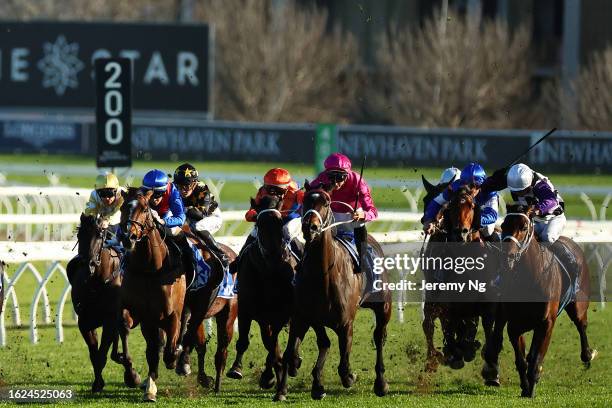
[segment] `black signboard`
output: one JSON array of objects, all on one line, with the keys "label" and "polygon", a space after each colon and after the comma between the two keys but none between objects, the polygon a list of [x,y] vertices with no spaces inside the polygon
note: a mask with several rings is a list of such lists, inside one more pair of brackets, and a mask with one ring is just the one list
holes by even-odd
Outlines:
[{"label": "black signboard", "polygon": [[86,129],[90,128],[88,126],[78,123],[51,121],[11,120],[0,121],[0,151],[4,152],[19,153],[60,153],[81,154],[89,141],[84,139]]},{"label": "black signboard", "polygon": [[133,72],[134,110],[206,113],[210,111],[210,92],[209,30],[207,25],[89,23],[39,22],[0,22],[0,107],[53,108],[67,108],[90,109],[94,107],[94,59],[123,57],[132,60]]},{"label": "black signboard", "polygon": [[131,80],[130,76],[131,64],[130,60],[125,58],[115,58],[113,59],[97,59],[95,63],[96,83],[96,125],[97,167],[131,167]]}]

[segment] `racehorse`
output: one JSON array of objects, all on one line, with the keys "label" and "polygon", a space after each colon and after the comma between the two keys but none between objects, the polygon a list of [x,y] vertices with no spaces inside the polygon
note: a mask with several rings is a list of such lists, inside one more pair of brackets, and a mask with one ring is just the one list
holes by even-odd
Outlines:
[{"label": "racehorse", "polygon": [[[566,282],[573,279],[559,263],[553,253],[537,241],[534,231],[534,221],[535,211],[533,207],[513,206],[508,206],[506,217],[502,225],[503,240],[505,244],[507,270],[502,276],[502,285],[503,293],[523,294],[527,293],[530,298],[520,302],[502,303],[503,318],[508,324],[508,337],[514,349],[516,368],[520,378],[521,392],[522,397],[534,397],[536,385],[540,377],[543,361],[549,345],[556,320],[564,302],[564,276]],[[588,367],[598,352],[589,347],[586,331],[590,284],[589,271],[586,259],[580,247],[569,238],[562,236],[558,239],[571,250],[577,261],[577,289],[566,305],[565,310],[579,331],[581,346],[581,360]],[[496,324],[492,341],[487,345],[486,358],[488,369],[493,372],[497,372],[498,367],[497,363],[503,340],[503,325]],[[525,341],[522,334],[529,331],[534,331],[529,354],[525,357]]]},{"label": "racehorse", "polygon": [[[264,196],[258,206],[251,198],[251,207],[256,209],[258,214],[256,222],[257,240],[245,249],[238,266],[238,280],[240,284],[239,306],[238,311],[239,337],[236,348],[237,352],[236,358],[228,374],[229,378],[242,379],[242,358],[249,345],[249,334],[251,323],[254,319],[259,324],[262,341],[268,353],[264,370],[260,377],[259,384],[262,389],[269,389],[280,379],[281,365],[281,355],[278,343],[278,336],[283,327],[288,324],[293,312],[294,299],[293,292],[293,280],[298,261],[291,253],[290,249],[283,243],[283,223],[281,209],[282,202],[278,197]],[[296,368],[292,364],[289,374],[294,376]]]},{"label": "racehorse", "polygon": [[[71,294],[73,306],[78,316],[78,326],[82,336],[89,350],[89,355],[94,371],[94,380],[92,386],[92,392],[101,392],[105,384],[101,373],[106,365],[108,349],[113,345],[112,359],[119,363],[123,362],[117,353],[118,327],[121,310],[120,305],[120,290],[122,278],[119,272],[119,254],[115,249],[104,246],[108,232],[106,228],[100,227],[94,217],[81,214],[80,225],[77,235],[79,256],[75,257],[67,266],[67,273],[72,287]],[[124,363],[125,370],[124,377],[127,386],[134,387],[140,383],[140,378],[132,366]],[[102,335],[99,347],[96,329],[103,327]]]},{"label": "racehorse", "polygon": [[[443,333],[449,324],[448,319],[448,308],[446,303],[431,301],[424,299],[423,304],[423,317],[422,328],[426,339],[427,349],[425,369],[431,372],[436,370],[440,362],[444,362],[444,355],[435,348],[434,341],[435,320],[439,318]],[[426,208],[430,201],[447,189],[451,182],[432,185],[422,174],[422,180],[426,193],[423,199],[424,208]],[[431,237],[430,242],[445,241],[445,237],[439,227],[436,232]],[[439,219],[439,226],[443,219]]]},{"label": "racehorse", "polygon": [[[454,192],[449,203],[447,215],[448,221],[448,232],[449,244],[453,246],[449,251],[449,256],[457,256],[468,257],[475,260],[479,257],[487,260],[483,271],[473,270],[460,274],[450,274],[447,278],[452,281],[457,278],[463,281],[478,279],[488,283],[492,282],[497,272],[500,247],[484,244],[480,232],[480,209],[474,201],[479,190],[475,187],[464,185]],[[444,331],[446,356],[453,368],[462,367],[463,363],[472,361],[480,344],[475,338],[477,333],[478,321],[481,317],[486,342],[491,340],[494,324],[498,316],[498,303],[485,300],[491,299],[490,294],[470,294],[470,298],[448,304],[448,325]],[[499,379],[487,377],[483,371],[487,385],[499,386]]]},{"label": "racehorse", "polygon": [[[329,327],[337,333],[340,353],[340,362],[338,370],[343,386],[349,389],[354,383],[357,376],[351,371],[349,359],[352,345],[353,323],[359,305],[374,310],[376,325],[374,332],[374,341],[376,348],[376,357],[374,391],[377,396],[385,396],[388,391],[388,384],[384,377],[383,347],[386,337],[386,330],[391,314],[392,301],[390,291],[386,290],[368,295],[365,299],[361,299],[363,287],[367,278],[363,273],[355,273],[352,259],[347,250],[332,237],[333,214],[330,206],[332,202],[329,192],[322,189],[311,189],[307,182],[303,206],[302,230],[306,243],[301,268],[297,270],[295,289],[296,301],[290,327],[288,343],[284,353],[281,380],[277,384],[276,400],[285,400],[287,393],[287,381],[289,362],[291,358],[295,358],[297,346],[303,339],[309,327],[313,328],[316,334],[319,352],[317,360],[312,372],[313,379],[311,394],[312,399],[322,399],[326,394],[320,378],[330,344],[324,327]],[[378,256],[383,257],[382,249],[370,235],[368,241]],[[386,280],[385,274],[379,276]]]},{"label": "racehorse", "polygon": [[[126,232],[123,243],[127,251],[127,267],[121,288],[121,296],[122,306],[125,310],[124,320],[132,319],[131,328],[139,323],[146,342],[146,356],[149,369],[143,399],[147,401],[155,401],[157,392],[155,381],[158,377],[159,354],[164,334],[166,338],[163,360],[168,369],[175,369],[178,355],[177,345],[181,329],[180,325],[185,296],[186,284],[184,269],[179,251],[174,245],[165,243],[165,229],[157,225],[148,203],[153,191],[143,192],[135,188],[130,188],[124,197],[124,203],[121,209],[122,223]],[[129,359],[126,328],[120,332],[124,350],[124,358]]]},{"label": "racehorse", "polygon": [[[210,388],[213,379],[205,374],[205,358],[207,342],[205,338],[204,319],[215,316],[217,328],[217,347],[215,355],[215,363],[216,375],[214,381],[214,392],[220,392],[221,377],[226,365],[228,348],[233,336],[234,324],[238,311],[238,302],[236,297],[229,299],[217,296],[225,273],[221,261],[214,256],[212,252],[202,245],[199,239],[189,231],[188,227],[183,228],[189,240],[200,250],[204,260],[211,268],[211,272],[206,284],[199,288],[187,291],[185,302],[185,307],[182,319],[182,325],[184,333],[180,342],[182,349],[175,372],[180,375],[187,375],[191,372],[189,355],[195,345],[198,356],[198,381],[203,387]],[[220,243],[230,262],[235,259],[236,253],[230,248]]]}]

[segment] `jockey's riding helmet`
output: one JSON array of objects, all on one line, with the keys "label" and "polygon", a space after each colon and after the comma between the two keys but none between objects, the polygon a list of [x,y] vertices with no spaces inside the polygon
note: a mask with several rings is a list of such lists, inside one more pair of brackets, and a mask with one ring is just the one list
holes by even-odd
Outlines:
[{"label": "jockey's riding helmet", "polygon": [[173,179],[175,184],[182,185],[188,185],[199,180],[198,176],[198,172],[193,165],[188,163],[184,163],[177,168],[174,173]]},{"label": "jockey's riding helmet", "polygon": [[512,166],[509,171],[507,175],[507,184],[510,191],[521,191],[532,185],[533,179],[533,170],[524,164],[520,163]]},{"label": "jockey's riding helmet", "polygon": [[104,173],[97,176],[95,181],[94,188],[97,190],[107,189],[111,189],[116,190],[119,186],[119,182],[116,176],[112,173]]},{"label": "jockey's riding helmet", "polygon": [[333,153],[325,159],[324,164],[326,172],[335,171],[340,171],[347,172],[351,171],[351,162],[349,158],[345,155],[341,153]]},{"label": "jockey's riding helmet", "polygon": [[486,178],[486,174],[484,168],[480,164],[476,163],[470,163],[462,170],[460,178],[463,183],[468,184],[473,184],[479,186],[483,184]]},{"label": "jockey's riding helmet", "polygon": [[444,184],[449,183],[457,179],[460,179],[461,173],[461,172],[458,168],[454,167],[450,167],[450,168],[445,169],[441,176],[439,183],[440,184]]},{"label": "jockey's riding helmet", "polygon": [[165,192],[167,187],[168,180],[168,176],[162,170],[154,169],[145,174],[143,181],[143,187],[148,190],[152,190],[158,192]]}]

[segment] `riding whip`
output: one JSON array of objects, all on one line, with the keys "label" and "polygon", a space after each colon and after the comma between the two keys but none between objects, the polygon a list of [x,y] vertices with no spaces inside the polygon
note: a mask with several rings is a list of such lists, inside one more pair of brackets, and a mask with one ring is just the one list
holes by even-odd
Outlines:
[{"label": "riding whip", "polygon": [[366,158],[366,157],[364,154],[361,167],[359,180],[357,186],[357,192],[355,201],[355,205],[353,207],[355,212],[356,210],[357,212],[357,208],[359,197],[359,192],[360,194],[359,187],[362,180],[363,174]]},{"label": "riding whip", "polygon": [[508,168],[515,164],[524,156],[544,140],[550,136],[558,129],[554,128],[553,128],[549,131],[536,142],[532,145],[525,151],[518,156],[517,158],[504,168]]}]

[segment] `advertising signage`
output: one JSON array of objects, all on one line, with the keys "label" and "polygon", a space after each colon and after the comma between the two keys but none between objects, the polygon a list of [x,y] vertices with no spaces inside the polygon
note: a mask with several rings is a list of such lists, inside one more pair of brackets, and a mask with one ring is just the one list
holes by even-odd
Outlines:
[{"label": "advertising signage", "polygon": [[95,105],[95,60],[99,58],[126,58],[132,61],[133,106],[136,111],[167,111],[197,113],[211,113],[210,97],[211,89],[210,33],[207,25],[135,24],[101,23],[1,22],[0,27],[0,107],[19,108],[60,108],[93,109]]}]

